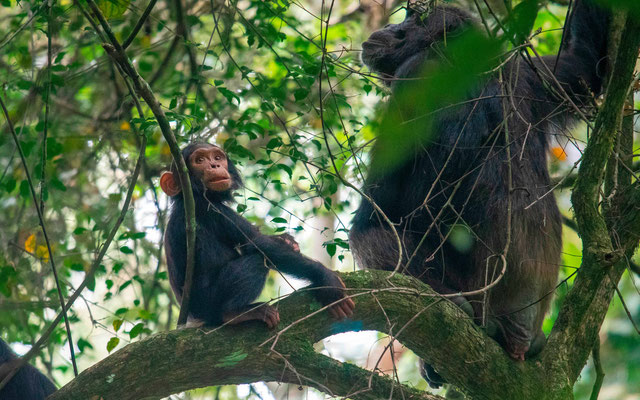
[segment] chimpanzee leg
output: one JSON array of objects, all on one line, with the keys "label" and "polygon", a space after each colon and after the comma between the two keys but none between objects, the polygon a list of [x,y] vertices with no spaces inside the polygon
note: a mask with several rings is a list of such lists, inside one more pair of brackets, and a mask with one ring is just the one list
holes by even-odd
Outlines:
[{"label": "chimpanzee leg", "polygon": [[250,253],[232,261],[220,271],[214,291],[215,295],[214,304],[219,304],[218,314],[221,319],[220,323],[236,324],[242,322],[252,320],[262,320],[270,327],[275,326],[279,320],[279,316],[275,308],[259,303],[251,303],[257,298],[264,287],[268,271],[269,270],[265,264],[263,255],[259,253]]},{"label": "chimpanzee leg", "polygon": [[529,349],[525,355],[525,360],[535,356],[539,354],[544,347],[546,343],[546,337],[542,331],[540,330],[534,337],[532,341]]},{"label": "chimpanzee leg", "polygon": [[[390,231],[382,227],[373,227],[363,230],[352,228],[349,238],[356,263],[363,268],[390,270],[395,270],[398,259],[398,254],[395,237]],[[411,264],[407,266],[408,258],[415,250],[415,242],[419,242],[419,238],[415,240],[403,235],[403,260],[401,271],[410,274],[428,284],[439,294],[451,294],[459,292],[446,286],[442,281],[442,268],[432,260],[425,263],[424,259],[431,258],[426,244],[425,243],[412,259]],[[420,372],[431,388],[440,388],[445,381],[433,367],[420,359]],[[469,317],[474,318],[474,311],[472,306],[464,296],[446,297],[462,309]]]}]

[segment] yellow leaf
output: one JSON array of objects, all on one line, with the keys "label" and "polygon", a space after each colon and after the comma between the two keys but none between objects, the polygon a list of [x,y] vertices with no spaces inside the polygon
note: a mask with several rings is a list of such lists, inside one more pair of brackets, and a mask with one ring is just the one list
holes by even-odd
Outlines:
[{"label": "yellow leaf", "polygon": [[36,256],[42,259],[43,262],[48,262],[49,258],[49,254],[48,249],[46,246],[41,245],[37,247],[36,252]]},{"label": "yellow leaf", "polygon": [[170,148],[166,143],[162,146],[161,151],[161,153],[164,155],[171,155]]},{"label": "yellow leaf", "polygon": [[150,47],[151,42],[151,38],[149,35],[145,35],[141,37],[141,43],[142,47],[146,48]]},{"label": "yellow leaf", "polygon": [[36,241],[35,234],[31,234],[26,240],[24,246],[26,251],[30,253],[32,253],[35,251],[35,247]]},{"label": "yellow leaf", "polygon": [[131,127],[130,123],[126,121],[122,121],[120,125],[120,130],[127,131],[131,129]]},{"label": "yellow leaf", "polygon": [[561,161],[565,161],[567,159],[567,155],[563,148],[558,146],[551,148],[551,151],[555,158]]}]

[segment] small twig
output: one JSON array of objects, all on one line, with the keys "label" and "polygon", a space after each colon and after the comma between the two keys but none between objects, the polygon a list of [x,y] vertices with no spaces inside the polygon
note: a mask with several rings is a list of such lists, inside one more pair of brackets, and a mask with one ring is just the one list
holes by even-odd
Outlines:
[{"label": "small twig", "polygon": [[600,390],[602,386],[605,375],[602,366],[600,358],[600,341],[599,336],[596,340],[592,349],[592,357],[596,374],[596,379],[591,393],[590,400],[597,400],[599,395]]},{"label": "small twig", "polygon": [[627,305],[620,291],[616,285],[615,290],[616,292],[628,318],[631,324],[637,333],[640,335],[640,329],[634,320],[632,314]]},{"label": "small twig", "polygon": [[45,99],[45,113],[44,117],[43,140],[42,145],[41,168],[40,195],[40,203],[41,213],[44,214],[44,194],[46,190],[46,171],[47,149],[48,128],[49,120],[50,99],[51,85],[52,50],[51,35],[52,3],[51,5],[50,3],[48,12],[47,31],[47,79]]},{"label": "small twig", "polygon": [[122,44],[123,49],[126,49],[133,41],[145,22],[147,18],[151,12],[157,1],[158,0],[151,0],[146,8],[135,26],[129,35]]}]

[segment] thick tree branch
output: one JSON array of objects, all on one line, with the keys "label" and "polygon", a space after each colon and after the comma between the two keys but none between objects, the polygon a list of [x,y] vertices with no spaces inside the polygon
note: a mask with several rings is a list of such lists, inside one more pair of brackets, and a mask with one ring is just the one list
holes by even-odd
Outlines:
[{"label": "thick tree branch", "polygon": [[431,399],[435,398],[349,364],[344,364],[313,352],[313,343],[333,334],[349,331],[368,330],[401,332],[397,339],[436,367],[445,378],[457,385],[475,399],[520,398],[541,398],[539,393],[547,393],[545,369],[536,361],[518,362],[511,360],[498,345],[469,320],[465,313],[448,301],[441,298],[427,286],[412,278],[398,274],[387,281],[388,271],[364,271],[342,275],[357,305],[353,320],[335,323],[321,308],[309,293],[297,293],[278,303],[282,319],[278,331],[269,331],[263,324],[251,323],[208,330],[197,328],[182,329],[158,334],[129,345],[85,371],[54,395],[49,400],[98,398],[122,400],[144,398],[158,398],[189,389],[214,385],[247,383],[259,381],[276,381],[313,386],[327,393],[354,398],[390,398],[391,389],[409,399]]}]

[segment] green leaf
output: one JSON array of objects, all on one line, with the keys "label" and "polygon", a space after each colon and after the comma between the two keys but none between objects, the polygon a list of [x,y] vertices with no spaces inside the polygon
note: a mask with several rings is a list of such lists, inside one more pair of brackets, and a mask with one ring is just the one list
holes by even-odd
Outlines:
[{"label": "green leaf", "polygon": [[93,347],[91,344],[91,343],[84,339],[80,338],[77,343],[78,349],[79,347],[80,352],[84,352],[85,349],[93,349]]},{"label": "green leaf", "polygon": [[96,2],[100,10],[108,20],[109,19],[122,17],[128,8],[131,0],[97,0]]},{"label": "green leaf", "polygon": [[133,339],[137,337],[142,332],[144,328],[144,324],[142,323],[138,323],[133,327],[129,333],[130,338]]},{"label": "green leaf", "polygon": [[116,310],[115,313],[117,315],[121,315],[126,313],[130,310],[128,308],[124,307]]},{"label": "green leaf", "polygon": [[301,88],[300,89],[296,89],[294,92],[294,97],[296,101],[299,101],[304,99],[309,95],[310,91],[309,89]]},{"label": "green leaf", "polygon": [[20,190],[20,196],[24,198],[24,199],[28,199],[31,198],[31,194],[29,184],[27,180],[26,179],[21,182],[19,192]]},{"label": "green leaf", "polygon": [[534,25],[538,11],[539,3],[538,5],[539,0],[525,0],[515,6],[509,16],[509,20],[506,22],[506,26],[508,33],[516,45],[524,42],[528,37]]},{"label": "green leaf", "polygon": [[293,171],[292,170],[288,165],[282,164],[276,164],[277,168],[278,168],[286,172],[290,179],[292,178]]},{"label": "green leaf", "polygon": [[285,223],[289,222],[285,219],[281,217],[276,217],[272,219],[271,222],[278,223]]},{"label": "green leaf", "polygon": [[329,256],[332,257],[335,255],[336,251],[336,244],[332,243],[330,243],[326,245],[326,250]]},{"label": "green leaf", "polygon": [[120,339],[116,337],[112,337],[108,342],[106,346],[106,348],[108,352],[109,353],[119,345]]},{"label": "green leaf", "polygon": [[132,283],[132,280],[128,280],[122,284],[118,289],[118,292],[120,292],[122,291]]},{"label": "green leaf", "polygon": [[60,180],[53,176],[50,182],[50,185],[57,190],[62,191],[66,191],[67,189],[67,188]]},{"label": "green leaf", "polygon": [[125,254],[133,254],[133,250],[127,246],[122,246],[121,248],[120,246],[120,251]]}]

